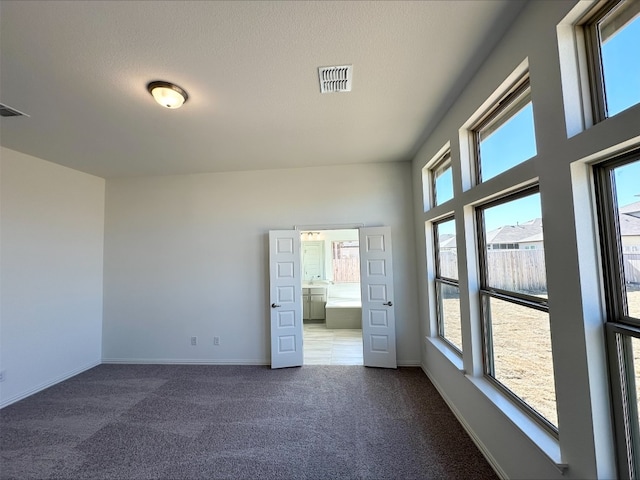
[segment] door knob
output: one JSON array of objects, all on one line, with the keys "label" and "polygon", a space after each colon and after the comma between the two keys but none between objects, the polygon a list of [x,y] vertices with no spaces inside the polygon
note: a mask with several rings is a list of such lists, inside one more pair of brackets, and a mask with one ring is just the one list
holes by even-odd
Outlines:
[{"label": "door knob", "polygon": [[385,303],[382,304],[387,306],[391,306],[393,305],[391,301],[389,301]]},{"label": "door knob", "polygon": [[271,306],[273,308],[277,308],[282,306],[275,303],[272,303]]}]

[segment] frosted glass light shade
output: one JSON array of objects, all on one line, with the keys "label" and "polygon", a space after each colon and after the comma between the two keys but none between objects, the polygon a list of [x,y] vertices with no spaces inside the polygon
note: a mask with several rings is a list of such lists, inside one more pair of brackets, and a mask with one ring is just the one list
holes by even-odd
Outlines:
[{"label": "frosted glass light shade", "polygon": [[176,85],[166,82],[156,81],[158,82],[151,82],[147,87],[148,90],[157,102],[164,107],[172,109],[181,107],[188,98],[186,91]]}]

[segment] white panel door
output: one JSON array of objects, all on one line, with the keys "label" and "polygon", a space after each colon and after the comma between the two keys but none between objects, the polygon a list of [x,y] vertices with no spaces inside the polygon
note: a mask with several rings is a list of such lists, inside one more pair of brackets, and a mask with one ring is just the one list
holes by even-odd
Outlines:
[{"label": "white panel door", "polygon": [[363,351],[364,365],[372,367],[397,368],[396,351],[395,319],[393,301],[393,279],[392,256],[390,227],[370,227],[360,229],[360,259],[361,281],[362,317]]},{"label": "white panel door", "polygon": [[298,231],[281,230],[283,231],[269,231],[270,298],[271,346],[271,368],[302,366],[303,362],[303,337],[301,279],[300,235]]},{"label": "white panel door", "polygon": [[302,243],[302,264],[304,279],[306,282],[314,279],[325,279],[324,270],[324,242],[318,241],[307,241]]}]

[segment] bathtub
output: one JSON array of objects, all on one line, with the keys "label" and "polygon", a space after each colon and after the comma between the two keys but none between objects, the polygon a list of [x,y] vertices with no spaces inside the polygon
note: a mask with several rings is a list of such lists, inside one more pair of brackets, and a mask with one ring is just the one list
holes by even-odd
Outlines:
[{"label": "bathtub", "polygon": [[331,329],[338,329],[342,328],[349,329],[361,329],[361,310],[360,288],[359,284],[337,284],[329,286],[327,292],[327,301],[325,308],[326,328]]}]

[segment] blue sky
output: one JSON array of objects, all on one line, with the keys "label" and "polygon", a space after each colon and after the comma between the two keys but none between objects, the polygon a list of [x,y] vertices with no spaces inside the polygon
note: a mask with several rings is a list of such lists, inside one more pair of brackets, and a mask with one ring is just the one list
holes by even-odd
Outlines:
[{"label": "blue sky", "polygon": [[536,146],[532,103],[528,103],[502,126],[488,137],[480,141],[480,151],[482,180],[485,181],[536,155],[537,151]]},{"label": "blue sky", "polygon": [[519,223],[523,223],[533,219],[542,217],[541,212],[540,193],[520,198],[516,200],[490,208],[485,210],[484,214],[486,230],[488,232],[505,225],[515,225]]},{"label": "blue sky", "polygon": [[640,161],[635,161],[635,162],[616,168],[614,172],[616,187],[618,206],[621,207],[636,202],[640,201]]},{"label": "blue sky", "polygon": [[450,168],[443,173],[435,180],[436,186],[437,200],[437,204],[441,204],[450,199],[453,198],[453,184],[452,169]]},{"label": "blue sky", "polygon": [[438,236],[441,237],[441,236],[446,234],[455,235],[455,227],[454,222],[455,221],[452,220],[444,222],[438,224]]},{"label": "blue sky", "polygon": [[[640,102],[640,16],[638,16],[617,33],[608,39],[602,46],[602,58],[609,117],[614,115]],[[640,201],[640,161],[615,169],[615,177],[618,205],[621,206]]]},{"label": "blue sky", "polygon": [[[536,194],[528,196],[506,203],[485,210],[485,221],[486,231],[488,232],[504,225],[514,225],[541,217],[540,194]],[[438,235],[447,234],[451,234],[455,235],[455,228],[453,220],[439,224],[438,231]]]},{"label": "blue sky", "polygon": [[602,59],[609,116],[615,115],[625,109],[640,102],[640,16],[637,16],[634,20],[607,40],[602,46]]}]

